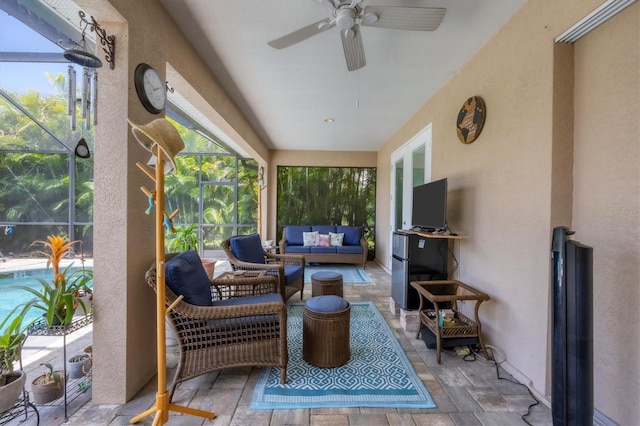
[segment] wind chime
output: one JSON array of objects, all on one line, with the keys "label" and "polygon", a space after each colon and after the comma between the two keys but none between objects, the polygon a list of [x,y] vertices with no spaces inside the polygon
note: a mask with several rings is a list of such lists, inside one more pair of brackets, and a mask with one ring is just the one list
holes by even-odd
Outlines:
[{"label": "wind chime", "polygon": [[[91,124],[98,125],[98,80],[97,68],[102,67],[102,61],[96,56],[88,51],[86,36],[87,28],[96,33],[106,54],[105,58],[110,64],[110,68],[114,70],[115,36],[108,36],[92,16],[90,22],[85,18],[86,14],[80,10],[81,41],[77,44],[77,48],[65,50],[62,56],[70,62],[68,69],[68,76],[67,111],[70,118],[70,131],[75,133],[76,127],[77,104],[80,103],[80,115],[84,130],[90,130]],[[83,158],[89,158],[89,150],[85,140],[81,138],[75,150],[76,155]],[[80,98],[77,98],[77,77],[74,64],[82,66],[81,91]]]}]

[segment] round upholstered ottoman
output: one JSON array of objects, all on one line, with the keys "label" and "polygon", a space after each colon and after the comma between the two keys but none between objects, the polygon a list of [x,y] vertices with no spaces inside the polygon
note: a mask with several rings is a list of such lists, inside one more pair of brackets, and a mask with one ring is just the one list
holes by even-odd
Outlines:
[{"label": "round upholstered ottoman", "polygon": [[346,363],[350,358],[350,304],[341,297],[333,295],[311,297],[306,303],[303,312],[303,359],[313,365],[327,368],[338,367]]},{"label": "round upholstered ottoman", "polygon": [[312,274],[311,278],[312,286],[312,296],[329,295],[334,295],[343,297],[343,276],[339,273],[331,271],[320,271]]}]

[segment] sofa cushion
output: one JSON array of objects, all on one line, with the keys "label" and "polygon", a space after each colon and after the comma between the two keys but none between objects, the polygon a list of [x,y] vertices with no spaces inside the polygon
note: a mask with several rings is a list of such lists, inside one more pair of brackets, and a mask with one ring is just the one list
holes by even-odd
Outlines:
[{"label": "sofa cushion", "polygon": [[312,231],[317,231],[321,234],[329,234],[330,232],[334,232],[336,231],[336,227],[332,225],[312,225]]},{"label": "sofa cushion", "polygon": [[313,231],[315,232],[303,232],[303,246],[307,247],[311,247],[316,245],[317,238],[319,234],[317,231]]},{"label": "sofa cushion", "polygon": [[192,305],[203,306],[212,306],[212,299],[210,282],[202,265],[201,260],[196,251],[190,250],[178,254],[170,259],[165,264],[165,280],[166,284],[175,294],[184,296],[184,301]]},{"label": "sofa cushion", "polygon": [[330,241],[330,245],[336,247],[342,246],[343,245],[344,233],[329,233]]},{"label": "sofa cushion", "polygon": [[351,246],[360,244],[361,228],[360,226],[337,226],[336,229],[338,233],[344,233],[343,245],[347,246],[351,245]]},{"label": "sofa cushion", "polygon": [[259,234],[252,234],[250,235],[233,237],[230,242],[231,249],[233,253],[240,261],[264,264],[265,262],[265,258]]},{"label": "sofa cushion", "polygon": [[321,234],[321,233],[317,235],[316,243],[315,246],[318,247],[331,247],[329,234]]},{"label": "sofa cushion", "polygon": [[303,232],[307,232],[311,231],[311,226],[286,226],[284,232],[284,237],[288,244],[292,245],[296,245],[303,246]]},{"label": "sofa cushion", "polygon": [[289,245],[285,246],[285,253],[288,254],[300,254],[309,253],[311,248],[312,247],[307,247],[296,245]]},{"label": "sofa cushion", "polygon": [[310,247],[310,253],[335,253],[337,252],[336,247],[332,247],[328,246],[330,247]]},{"label": "sofa cushion", "polygon": [[345,245],[340,247],[336,247],[337,253],[350,254],[361,254],[363,253],[363,249],[360,245],[354,246],[353,245],[349,246]]}]

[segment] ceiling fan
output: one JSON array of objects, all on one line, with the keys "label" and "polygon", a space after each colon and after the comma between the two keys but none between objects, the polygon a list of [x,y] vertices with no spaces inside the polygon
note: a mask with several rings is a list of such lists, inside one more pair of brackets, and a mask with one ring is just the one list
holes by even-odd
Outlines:
[{"label": "ceiling fan", "polygon": [[446,8],[414,7],[388,6],[367,6],[363,8],[360,4],[364,0],[321,0],[321,4],[330,11],[331,17],[309,25],[275,40],[267,43],[274,48],[282,49],[293,45],[336,26],[339,28],[348,71],[358,70],[366,65],[365,55],[359,25],[403,30],[426,31],[435,31],[442,21],[446,12]]}]

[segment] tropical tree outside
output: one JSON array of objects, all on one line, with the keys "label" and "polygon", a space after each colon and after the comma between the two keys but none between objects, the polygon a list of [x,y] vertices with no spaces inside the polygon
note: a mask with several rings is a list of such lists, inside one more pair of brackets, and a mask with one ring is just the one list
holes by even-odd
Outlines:
[{"label": "tropical tree outside", "polygon": [[369,245],[370,258],[375,258],[375,206],[376,184],[376,168],[340,167],[316,167],[278,166],[277,210],[278,212],[277,235],[281,237],[283,228],[288,225],[339,225],[362,226]]}]

